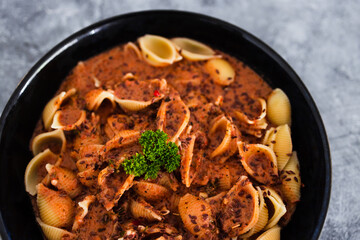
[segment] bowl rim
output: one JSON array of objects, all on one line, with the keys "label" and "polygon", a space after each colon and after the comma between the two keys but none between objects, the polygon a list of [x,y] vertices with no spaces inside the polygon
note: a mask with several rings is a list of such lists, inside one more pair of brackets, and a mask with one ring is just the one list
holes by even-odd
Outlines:
[{"label": "bowl rim", "polygon": [[[96,34],[94,30],[111,23],[122,19],[139,15],[180,14],[195,18],[217,23],[220,27],[230,29],[237,32],[241,32],[243,37],[260,49],[281,67],[289,76],[305,99],[311,110],[318,129],[319,129],[322,146],[324,150],[325,169],[325,183],[324,196],[320,212],[320,216],[317,221],[315,230],[312,235],[312,239],[319,239],[326,217],[329,205],[331,192],[331,159],[330,148],[324,124],[314,100],[298,75],[282,57],[269,46],[257,37],[243,29],[233,24],[205,14],[194,12],[179,10],[145,10],[126,13],[107,18],[96,22],[72,34],[57,44],[52,48],[42,57],[36,62],[20,81],[8,101],[0,117],[0,146],[5,140],[3,133],[4,127],[8,117],[18,100],[26,90],[28,86],[43,68],[65,50],[76,45],[78,39],[91,35]],[[9,238],[3,219],[2,214],[0,209],[0,235],[4,240]]]}]

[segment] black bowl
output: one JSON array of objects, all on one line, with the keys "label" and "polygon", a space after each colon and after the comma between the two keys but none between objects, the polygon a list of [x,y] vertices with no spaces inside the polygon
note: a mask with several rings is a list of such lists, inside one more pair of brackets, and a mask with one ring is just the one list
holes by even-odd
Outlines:
[{"label": "black bowl", "polygon": [[294,147],[298,152],[301,165],[301,173],[304,186],[302,190],[302,199],[290,223],[282,232],[282,239],[318,239],[324,222],[329,202],[331,179],[331,165],[329,149],[326,133],[321,118],[314,102],[304,85],[296,74],[284,60],[268,46],[252,35],[237,27],[217,19],[202,15],[192,13],[176,11],[147,11],[122,15],[105,20],[90,26],[76,33],[56,46],[37,63],[23,79],[11,97],[4,110],[1,117],[0,138],[0,180],[1,190],[0,207],[1,211],[0,224],[1,235],[3,239],[41,239],[41,233],[35,219],[30,201],[24,188],[24,171],[32,156],[29,150],[29,141],[35,126],[47,101],[54,95],[60,84],[69,72],[80,60],[84,60],[119,44],[134,40],[138,37],[147,33],[161,35],[166,37],[185,36],[199,40],[225,52],[243,61],[257,72],[273,87],[278,87],[284,90],[289,97],[292,105],[293,121],[292,128]]}]

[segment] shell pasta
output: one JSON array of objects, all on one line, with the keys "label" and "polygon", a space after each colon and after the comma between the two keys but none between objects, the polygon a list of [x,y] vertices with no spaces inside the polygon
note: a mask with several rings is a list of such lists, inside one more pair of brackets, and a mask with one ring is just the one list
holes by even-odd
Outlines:
[{"label": "shell pasta", "polygon": [[68,75],[53,98],[49,100],[35,129],[30,145],[34,157],[30,159],[24,177],[26,190],[31,198],[36,218],[46,238],[51,240],[78,239],[173,239],[177,240],[214,239],[280,239],[281,228],[285,227],[301,197],[301,177],[300,170],[301,158],[294,149],[291,132],[291,105],[286,93],[280,89],[271,89],[263,79],[244,63],[197,40],[183,37],[168,38],[149,34],[104,52],[78,64]]}]

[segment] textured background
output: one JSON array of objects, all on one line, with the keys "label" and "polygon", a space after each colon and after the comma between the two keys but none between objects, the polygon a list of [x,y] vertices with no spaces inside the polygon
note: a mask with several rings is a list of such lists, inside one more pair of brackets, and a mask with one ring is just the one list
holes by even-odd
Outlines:
[{"label": "textured background", "polygon": [[0,113],[17,84],[35,62],[56,44],[74,32],[96,21],[115,15],[127,12],[150,9],[178,9],[199,12],[225,20],[249,31],[267,43],[289,62],[305,83],[317,104],[326,127],[331,146],[333,171],[332,194],[329,210],[321,239],[360,239],[360,205],[358,201],[360,190],[360,150],[359,146],[360,136],[360,107],[358,103],[360,99],[360,2],[356,0],[342,1],[334,0],[302,1],[271,0],[253,1],[220,1],[212,0],[194,1],[190,0],[174,1],[159,0],[155,1],[139,0],[108,1],[104,0],[73,1],[22,0],[0,0]]}]

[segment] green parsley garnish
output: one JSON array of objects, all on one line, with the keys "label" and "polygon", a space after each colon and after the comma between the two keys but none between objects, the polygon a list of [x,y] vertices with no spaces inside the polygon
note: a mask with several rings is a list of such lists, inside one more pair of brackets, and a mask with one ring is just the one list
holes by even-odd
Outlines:
[{"label": "green parsley garnish", "polygon": [[130,158],[125,160],[122,165],[127,174],[131,174],[137,176],[141,176],[145,174],[144,178],[147,179],[149,178],[154,179],[157,177],[158,173],[161,169],[165,169],[169,173],[173,171],[179,167],[180,163],[180,156],[178,153],[178,148],[176,144],[172,142],[167,142],[168,136],[165,132],[159,130],[155,131],[147,130],[141,136],[139,141],[142,147],[142,153],[138,153]]}]

